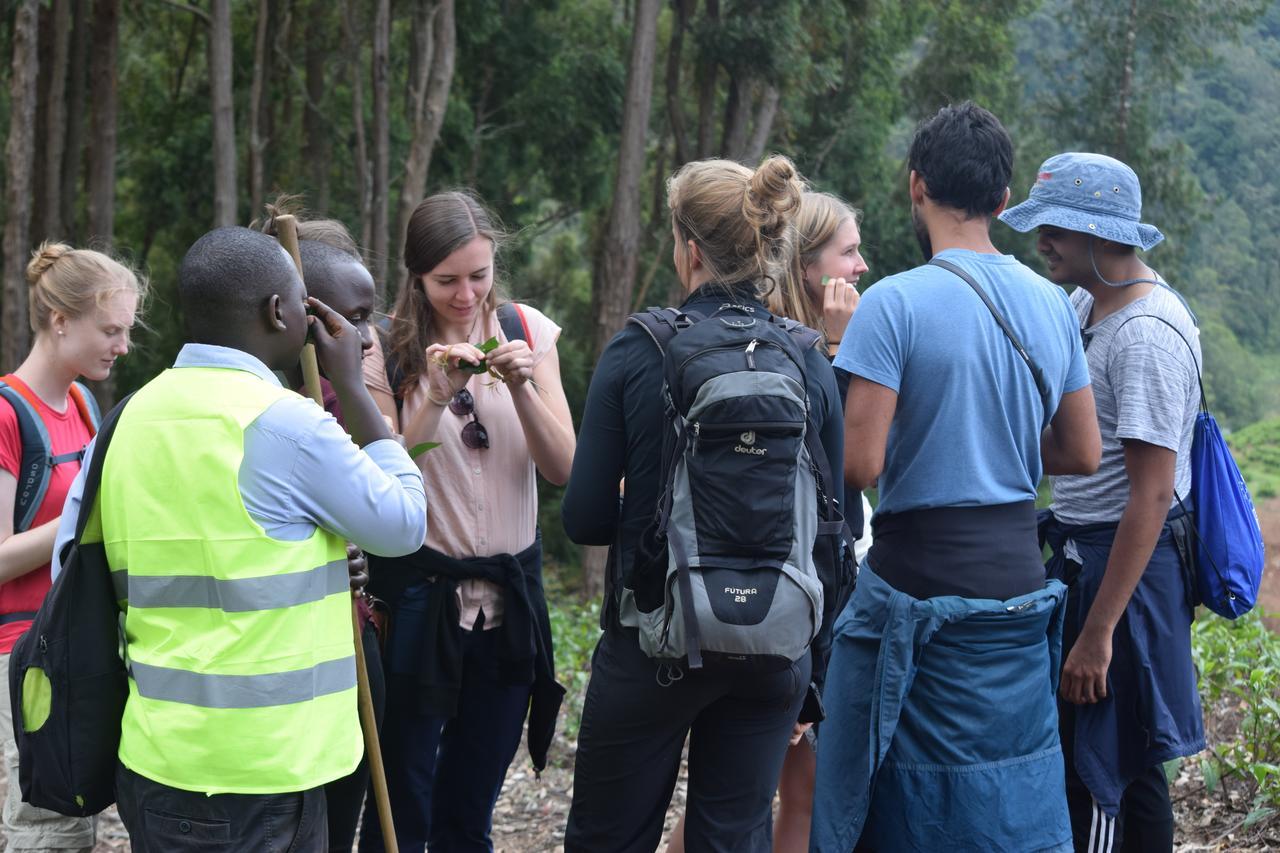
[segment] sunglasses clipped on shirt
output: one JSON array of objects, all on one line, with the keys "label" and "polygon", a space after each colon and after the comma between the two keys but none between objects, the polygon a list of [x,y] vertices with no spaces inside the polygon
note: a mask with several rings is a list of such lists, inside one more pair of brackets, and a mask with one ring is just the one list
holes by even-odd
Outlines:
[{"label": "sunglasses clipped on shirt", "polygon": [[449,411],[460,417],[470,416],[471,420],[462,427],[461,436],[464,445],[472,450],[487,449],[491,446],[487,430],[478,419],[475,408],[475,401],[473,395],[464,387],[454,394],[448,405]]}]

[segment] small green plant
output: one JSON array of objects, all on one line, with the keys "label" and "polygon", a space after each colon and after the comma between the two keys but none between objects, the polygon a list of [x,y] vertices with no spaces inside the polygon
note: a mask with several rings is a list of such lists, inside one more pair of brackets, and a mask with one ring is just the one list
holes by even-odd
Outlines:
[{"label": "small green plant", "polygon": [[1280,812],[1280,639],[1269,630],[1256,610],[1231,622],[1211,614],[1201,615],[1193,625],[1193,657],[1200,676],[1200,692],[1205,709],[1222,709],[1231,737],[1214,746],[1200,760],[1201,776],[1209,793],[1216,793],[1228,778],[1237,779],[1244,785],[1250,808],[1243,825],[1245,829]]},{"label": "small green plant", "polygon": [[566,687],[564,736],[571,741],[577,740],[583,704],[590,673],[591,658],[600,635],[600,604],[598,600],[584,604],[572,596],[549,601],[551,628],[554,640],[555,662],[557,679]]}]

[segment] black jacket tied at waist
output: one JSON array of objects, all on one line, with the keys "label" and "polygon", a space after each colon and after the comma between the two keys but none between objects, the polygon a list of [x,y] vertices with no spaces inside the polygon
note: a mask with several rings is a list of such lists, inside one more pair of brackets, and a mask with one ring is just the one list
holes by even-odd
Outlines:
[{"label": "black jacket tied at waist", "polygon": [[[417,670],[413,675],[425,714],[449,717],[456,715],[462,677],[463,637],[456,591],[459,580],[484,579],[502,587],[505,598],[504,624],[491,630],[498,632],[498,669],[504,683],[532,685],[528,723],[528,748],[536,771],[544,768],[565,688],[556,682],[549,614],[541,577],[541,536],[520,553],[458,559],[425,546],[413,554],[395,559],[370,557],[371,591],[389,602],[393,609],[393,631],[397,601],[407,588],[431,581],[433,593],[428,597],[424,643]],[[389,673],[389,679],[404,677]]]}]

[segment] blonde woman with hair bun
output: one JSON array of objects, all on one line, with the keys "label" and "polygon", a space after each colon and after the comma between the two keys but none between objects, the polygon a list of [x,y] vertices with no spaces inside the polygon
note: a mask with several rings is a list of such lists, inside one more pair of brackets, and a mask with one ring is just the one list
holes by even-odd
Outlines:
[{"label": "blonde woman with hair bun", "polygon": [[[565,838],[565,852],[655,850],[660,840],[686,737],[689,742],[689,790],[685,843],[689,851],[769,851],[768,815],[788,742],[807,727],[797,723],[812,675],[809,651],[781,671],[742,673],[713,668],[692,669],[648,657],[641,649],[636,628],[623,624],[620,614],[621,590],[613,588],[613,577],[628,579],[649,562],[640,553],[657,554],[665,567],[665,551],[654,551],[646,531],[658,505],[663,437],[670,427],[662,408],[663,358],[646,329],[630,323],[609,342],[593,374],[561,515],[570,538],[581,544],[612,545],[615,560],[603,608],[603,633],[595,651],[575,761],[574,795]],[[727,160],[689,162],[667,181],[674,240],[673,266],[687,297],[679,310],[707,318],[723,307],[769,321],[766,294],[785,283],[796,244],[795,224],[805,187],[790,159],[772,155],[755,170]],[[842,471],[843,431],[839,397],[831,367],[817,347],[801,353],[812,424],[831,471]],[[625,495],[620,495],[619,482],[626,475]]]},{"label": "blonde woman with hair bun", "polygon": [[[18,762],[10,712],[8,666],[14,642],[27,628],[51,586],[50,561],[63,503],[80,467],[80,458],[96,427],[96,404],[77,379],[106,380],[117,359],[129,351],[130,337],[145,291],[145,283],[129,268],[98,251],[71,248],[63,243],[43,243],[28,263],[30,325],[35,337],[31,351],[14,373],[0,378],[0,542],[0,735],[9,784],[3,811],[4,835],[10,850],[89,850],[95,844],[92,819],[63,816],[22,802],[18,783]],[[47,434],[52,465],[36,474],[48,477],[47,490],[37,507],[19,501],[18,476],[32,474],[23,467],[23,435],[19,408],[32,428],[37,418]]]}]

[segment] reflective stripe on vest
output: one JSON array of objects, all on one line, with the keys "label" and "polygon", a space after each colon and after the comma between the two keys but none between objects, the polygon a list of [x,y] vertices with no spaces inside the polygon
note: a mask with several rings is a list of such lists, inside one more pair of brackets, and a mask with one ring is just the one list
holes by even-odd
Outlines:
[{"label": "reflective stripe on vest", "polygon": [[118,598],[134,608],[213,608],[229,613],[279,609],[314,602],[350,589],[346,557],[307,571],[261,577],[233,579],[219,579],[202,575],[130,576],[127,570],[112,572],[112,579]]},{"label": "reflective stripe on vest", "polygon": [[354,771],[363,751],[357,714],[351,612],[344,540],[320,528],[301,542],[272,539],[249,514],[238,491],[246,428],[275,403],[297,395],[245,371],[207,368],[169,369],[137,392],[124,412],[107,456],[93,530],[105,544],[116,592],[125,605],[124,631],[131,677],[121,732],[120,760],[133,771],[167,786],[208,793],[267,794],[312,789]]},{"label": "reflective stripe on vest", "polygon": [[209,708],[238,709],[267,707],[304,702],[317,697],[351,689],[357,685],[354,657],[323,662],[309,669],[254,675],[212,675],[146,665],[135,662],[129,666],[139,695],[149,698]]}]

